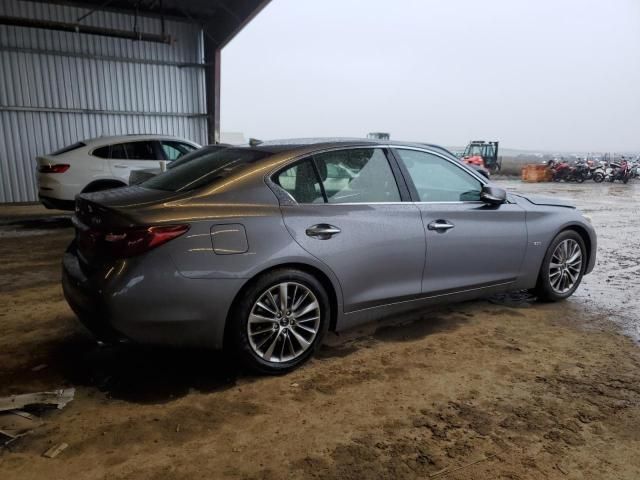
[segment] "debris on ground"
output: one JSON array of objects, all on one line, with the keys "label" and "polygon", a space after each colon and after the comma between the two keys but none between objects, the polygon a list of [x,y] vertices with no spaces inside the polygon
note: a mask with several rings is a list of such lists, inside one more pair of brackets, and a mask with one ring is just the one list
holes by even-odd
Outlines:
[{"label": "debris on ground", "polygon": [[20,409],[32,405],[38,405],[55,406],[59,409],[65,408],[66,404],[73,400],[75,393],[75,388],[61,389],[53,391],[14,395],[7,397],[0,398],[0,412]]},{"label": "debris on ground", "polygon": [[27,412],[24,412],[19,410],[7,411],[9,412],[0,413],[0,445],[6,445],[36,428],[42,424],[40,418]]},{"label": "debris on ground", "polygon": [[67,443],[62,443],[52,447],[45,452],[43,454],[44,457],[52,459],[56,457],[69,446]]}]

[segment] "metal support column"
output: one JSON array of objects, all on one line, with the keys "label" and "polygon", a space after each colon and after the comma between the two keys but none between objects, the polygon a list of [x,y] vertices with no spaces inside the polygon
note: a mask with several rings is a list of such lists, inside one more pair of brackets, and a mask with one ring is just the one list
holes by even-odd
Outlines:
[{"label": "metal support column", "polygon": [[221,49],[219,44],[208,30],[209,27],[205,27],[204,34],[205,77],[206,112],[207,116],[208,140],[208,144],[220,143],[220,101]]}]

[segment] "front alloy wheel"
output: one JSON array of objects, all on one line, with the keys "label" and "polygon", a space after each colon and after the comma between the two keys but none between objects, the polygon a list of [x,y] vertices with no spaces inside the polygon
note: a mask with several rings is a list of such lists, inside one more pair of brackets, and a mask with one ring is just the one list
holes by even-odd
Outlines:
[{"label": "front alloy wheel", "polygon": [[557,301],[565,299],[573,294],[581,282],[587,262],[587,252],[584,241],[580,235],[575,230],[565,230],[557,235],[551,243],[544,257],[534,292],[543,301]]},{"label": "front alloy wheel", "polygon": [[573,239],[566,239],[558,244],[553,253],[549,267],[549,282],[554,292],[561,295],[566,293],[572,289],[580,277],[582,270],[582,252],[579,244]]}]

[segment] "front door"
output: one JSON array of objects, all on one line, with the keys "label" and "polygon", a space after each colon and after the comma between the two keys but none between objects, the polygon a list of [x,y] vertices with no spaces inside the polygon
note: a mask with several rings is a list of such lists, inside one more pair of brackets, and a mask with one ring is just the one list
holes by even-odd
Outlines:
[{"label": "front door", "polygon": [[527,243],[525,211],[516,204],[507,203],[497,206],[487,205],[480,201],[481,181],[454,160],[441,155],[420,150],[396,149],[396,153],[411,184],[412,194],[417,197],[416,205],[420,209],[425,230],[427,250],[422,288],[424,294],[437,294],[511,283],[519,276]]},{"label": "front door", "polygon": [[326,264],[338,278],[342,289],[345,312],[355,311],[414,297],[420,294],[425,252],[425,237],[419,209],[412,203],[402,201],[396,180],[385,151],[380,148],[358,148],[337,150],[319,154],[301,161],[279,173],[276,182],[292,196],[296,203],[282,206],[284,222],[293,237],[302,248]]}]

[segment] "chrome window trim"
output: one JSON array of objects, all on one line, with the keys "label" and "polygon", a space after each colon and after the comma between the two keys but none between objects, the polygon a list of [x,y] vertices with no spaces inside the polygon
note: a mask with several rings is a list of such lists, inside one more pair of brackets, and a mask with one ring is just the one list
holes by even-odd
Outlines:
[{"label": "chrome window trim", "polygon": [[413,150],[434,155],[455,166],[472,177],[480,182],[482,186],[489,184],[487,179],[474,171],[466,168],[457,161],[451,159],[439,152],[433,150],[428,147],[418,147],[405,145],[381,144],[363,144],[361,145],[337,146],[322,148],[294,156],[285,160],[265,174],[264,180],[267,185],[275,187],[279,191],[284,192],[289,199],[284,205],[365,205],[388,204],[412,204],[417,205],[422,204],[426,205],[437,204],[486,204],[481,201],[468,201],[434,202],[410,201],[390,202],[332,203],[325,202],[321,203],[299,203],[283,188],[271,177],[291,166],[297,162],[302,161],[314,155],[334,151],[368,148],[390,149],[397,150]]}]

